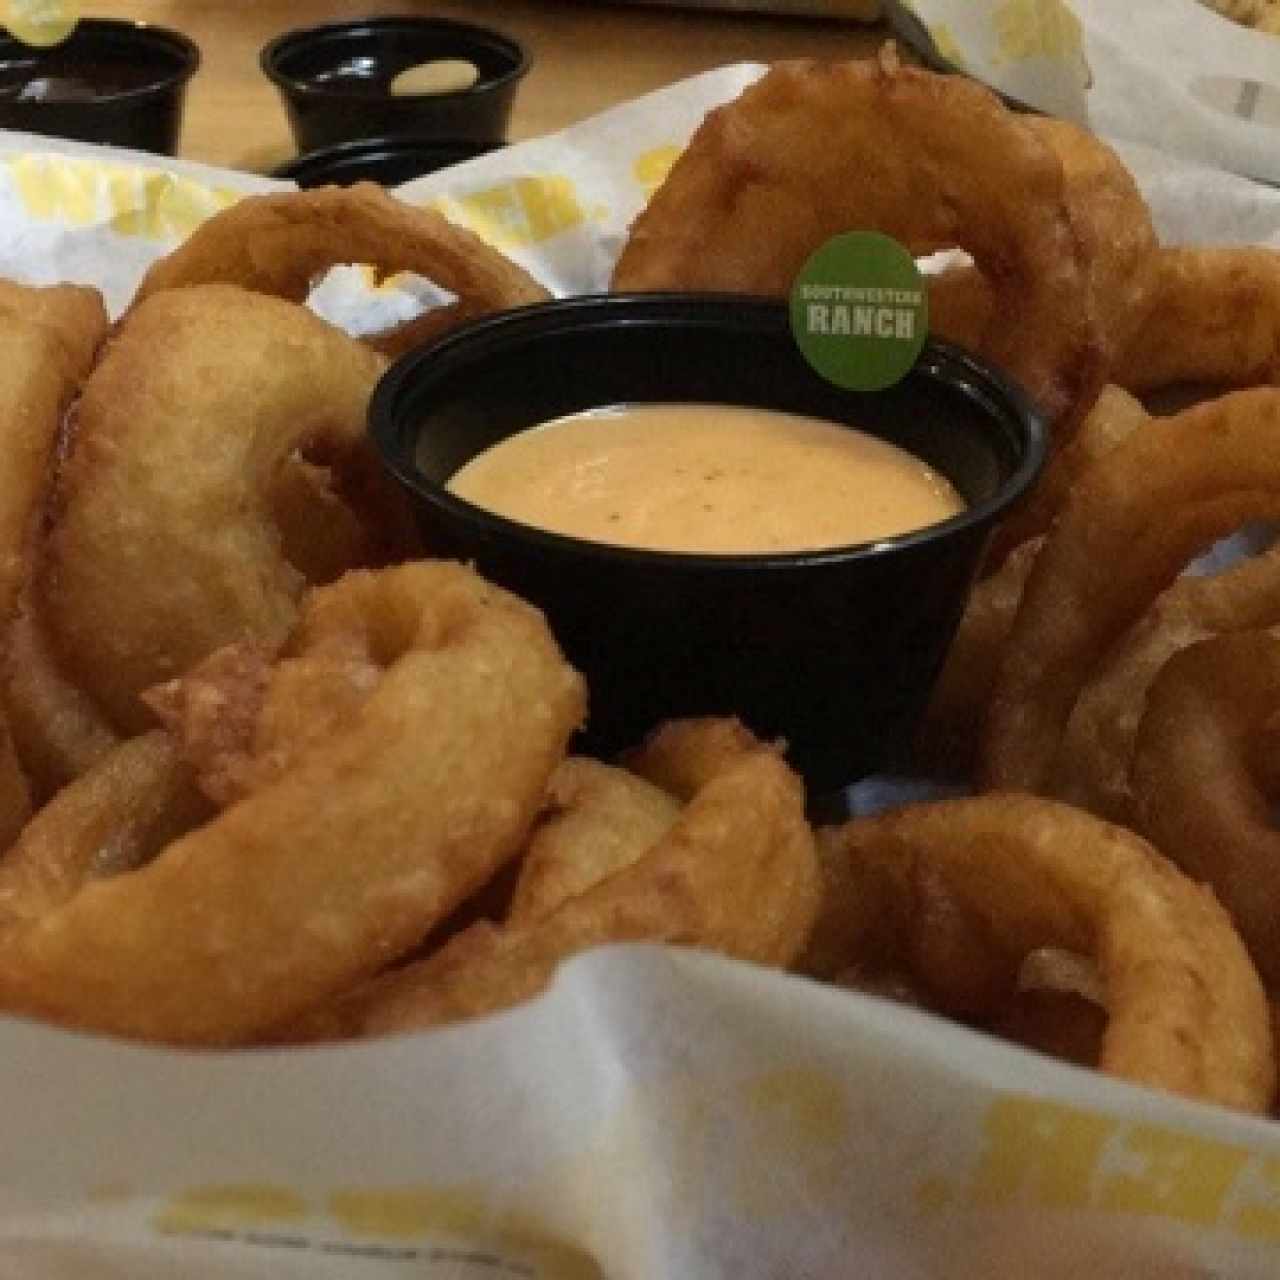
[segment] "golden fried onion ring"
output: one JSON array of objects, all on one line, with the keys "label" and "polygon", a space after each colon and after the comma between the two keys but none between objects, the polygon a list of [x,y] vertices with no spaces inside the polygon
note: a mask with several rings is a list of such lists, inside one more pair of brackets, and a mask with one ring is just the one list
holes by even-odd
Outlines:
[{"label": "golden fried onion ring", "polygon": [[1127,342],[1118,353],[1113,380],[1135,392],[1152,392],[1178,383],[1230,387],[1280,383],[1280,252],[1267,246],[1165,246],[1152,260],[1145,304],[1140,307]]},{"label": "golden fried onion ring", "polygon": [[[943,1005],[992,993],[1003,998],[1016,989],[1021,965],[1038,948],[1055,947],[1094,957],[1105,989],[1109,1017],[1099,1065],[1105,1072],[1159,1089],[1253,1111],[1265,1111],[1274,1093],[1275,1071],[1268,1004],[1260,981],[1239,937],[1211,892],[1193,883],[1136,834],[1054,801],[1026,795],[992,794],[904,808],[875,818],[854,820],[828,835],[847,859],[847,871],[856,887],[860,930],[850,964],[869,955],[905,966]],[[956,956],[971,969],[957,991]],[[941,903],[953,917],[941,931],[936,914]]]},{"label": "golden fried onion ring", "polygon": [[0,430],[3,465],[0,469],[0,621],[8,624],[26,576],[27,552],[34,524],[46,500],[49,474],[63,416],[88,371],[108,325],[102,299],[96,290],[66,285],[37,290],[0,279],[0,404],[3,408]]},{"label": "golden fried onion ring", "polygon": [[69,901],[89,880],[117,875],[145,864],[168,843],[210,817],[210,807],[196,789],[191,772],[168,733],[154,731],[121,744],[43,805],[0,859],[0,928],[31,922]]},{"label": "golden fried onion ring", "polygon": [[1066,204],[1063,168],[1056,155],[988,90],[962,77],[945,77],[905,66],[888,50],[877,59],[842,63],[794,62],[777,64],[735,101],[710,112],[635,223],[612,276],[614,290],[711,289],[787,295],[804,261],[831,236],[854,229],[878,230],[897,238],[919,255],[959,246],[971,256],[994,295],[995,321],[983,335],[982,352],[1021,381],[1051,417],[1074,427],[1101,385],[1101,349],[1090,309],[1086,262]]},{"label": "golden fried onion ring", "polygon": [[1263,977],[1271,984],[1280,983],[1280,842],[1273,820],[1275,766],[1262,758],[1273,749],[1275,717],[1280,713],[1280,637],[1260,631],[1215,637],[1190,646],[1169,659],[1151,685],[1137,733],[1131,768],[1133,823],[1189,875],[1209,884],[1230,912]]},{"label": "golden fried onion ring", "polygon": [[[107,315],[97,290],[66,285],[40,289],[0,280],[0,401],[4,406],[0,443],[4,461],[0,471],[0,628],[10,629],[29,585],[33,550],[47,499],[53,463],[67,409],[89,369],[107,329]],[[28,779],[31,762],[20,728],[7,716],[0,762],[0,838],[6,845],[15,837],[31,807],[49,793],[41,778]],[[5,642],[3,662],[14,670],[12,644]]]},{"label": "golden fried onion ring", "polygon": [[524,853],[507,916],[507,924],[521,924],[544,918],[565,902],[616,871],[637,861],[667,832],[681,810],[675,797],[632,773],[586,757],[573,757],[559,765],[548,786],[548,803]]},{"label": "golden fried onion ring", "polygon": [[1261,388],[1235,392],[1162,421],[1158,430],[1138,431],[1109,455],[1105,464],[1090,469],[1072,490],[1034,563],[1006,648],[988,714],[982,750],[982,780],[989,787],[1038,791],[1051,787],[1065,728],[1082,690],[1111,647],[1141,617],[1197,553],[1250,520],[1280,514],[1280,390]]},{"label": "golden fried onion ring", "polygon": [[753,741],[748,749],[726,754],[720,720],[675,721],[664,726],[637,756],[643,774],[646,759],[662,774],[676,757],[690,790],[686,805],[664,836],[638,859],[607,874],[541,918],[499,927],[482,921],[466,929],[425,960],[390,973],[312,1019],[286,1030],[284,1038],[322,1038],[340,1034],[384,1034],[414,1030],[493,1012],[533,996],[547,984],[560,962],[588,948],[614,942],[647,941],[706,948],[762,964],[789,965],[808,938],[818,904],[819,878],[812,833],[804,817],[804,788],[776,750]]},{"label": "golden fried onion ring", "polygon": [[[95,701],[68,678],[53,653],[46,626],[37,615],[31,582],[20,595],[18,609],[10,625],[0,670],[3,680],[3,704],[14,745],[37,803],[43,803],[102,759],[121,740]],[[39,564],[39,551],[33,545],[32,564]]]},{"label": "golden fried onion ring", "polygon": [[[302,303],[317,278],[329,267],[347,263],[370,264],[381,277],[399,271],[416,272],[458,296],[449,313],[451,321],[546,300],[551,295],[521,268],[466,229],[453,224],[433,209],[406,204],[372,182],[351,185],[246,197],[200,225],[177,249],[151,266],[139,286],[133,306],[161,291],[215,282],[232,283],[247,289]],[[409,332],[415,337],[442,331],[445,308],[433,310]],[[382,335],[383,343],[395,342],[391,335]]]},{"label": "golden fried onion ring", "polygon": [[518,850],[540,805],[545,783],[584,712],[583,681],[565,664],[539,612],[455,564],[415,562],[377,573],[358,571],[308,596],[290,646],[273,671],[293,691],[332,680],[335,650],[354,669],[355,654],[364,656],[358,692],[342,695],[340,711],[239,803],[172,844],[142,869],[89,885],[62,907],[0,936],[0,1007],[77,1026],[166,1042],[222,1044],[243,1041],[379,970],[409,948]]},{"label": "golden fried onion ring", "polygon": [[400,554],[415,541],[402,497],[381,471],[364,433],[368,398],[385,365],[380,357],[299,306],[223,284],[160,293],[131,313],[91,375],[78,404],[75,439],[59,479],[54,521],[47,538],[36,603],[58,663],[72,681],[91,695],[120,730],[141,731],[151,723],[137,696],[143,689],[184,672],[215,649],[247,635],[275,646],[293,625],[305,577],[286,557],[273,503],[280,473],[297,449],[331,467],[352,507],[363,515],[368,537],[362,564],[376,564]]},{"label": "golden fried onion ring", "polygon": [[[1086,270],[1089,300],[1108,361],[1129,350],[1136,330],[1146,319],[1150,291],[1160,251],[1149,208],[1129,170],[1113,149],[1095,135],[1067,121],[1025,114],[1021,122],[1056,154],[1064,169],[1066,207],[1080,243]],[[929,278],[931,328],[962,345],[981,350],[992,327],[1005,323],[990,285],[976,266],[953,267]]]}]

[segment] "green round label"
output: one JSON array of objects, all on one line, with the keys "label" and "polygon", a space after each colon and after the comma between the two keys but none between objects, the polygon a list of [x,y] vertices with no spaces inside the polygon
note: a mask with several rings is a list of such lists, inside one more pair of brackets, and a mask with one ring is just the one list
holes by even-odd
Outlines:
[{"label": "green round label", "polygon": [[928,334],[928,294],[911,252],[898,242],[877,232],[858,231],[839,235],[825,242],[807,261],[792,286],[789,315],[794,338],[807,361],[824,378],[846,389],[877,390],[898,383],[914,365]]}]

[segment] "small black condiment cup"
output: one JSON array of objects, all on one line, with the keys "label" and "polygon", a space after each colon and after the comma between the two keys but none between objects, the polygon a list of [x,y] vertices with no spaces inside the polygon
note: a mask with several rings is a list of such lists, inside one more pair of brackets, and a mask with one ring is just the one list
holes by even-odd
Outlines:
[{"label": "small black condiment cup", "polygon": [[363,181],[373,181],[387,187],[397,186],[420,176],[438,171],[499,149],[502,144],[453,139],[437,139],[406,136],[344,142],[303,154],[273,169],[272,176],[294,181],[303,189],[329,185],[349,185]]},{"label": "small black condiment cup", "polygon": [[[517,87],[531,65],[528,53],[517,41],[491,28],[438,18],[405,16],[367,18],[291,30],[270,41],[260,52],[260,67],[280,93],[298,150],[305,153],[343,141],[412,134],[422,137],[492,143],[504,142]],[[441,94],[391,95],[390,83],[402,70],[436,59],[462,59],[475,64],[480,76],[469,89]]]},{"label": "small black condiment cup", "polygon": [[[186,87],[200,64],[199,48],[181,32],[140,22],[84,18],[65,42],[48,48],[34,48],[0,31],[0,127],[170,155],[178,150]],[[23,99],[18,96],[23,87],[39,80],[83,84],[97,91],[82,99]]]},{"label": "small black condiment cup", "polygon": [[[646,295],[582,296],[484,318],[402,358],[384,375],[370,406],[370,430],[386,464],[407,488],[430,552],[473,561],[482,573],[542,607],[568,656],[589,681],[590,716],[581,747],[606,756],[635,743],[665,717],[736,713],[758,736],[786,739],[789,758],[818,797],[893,763],[913,732],[959,618],[992,524],[1032,483],[1044,459],[1045,424],[1026,396],[999,373],[957,349],[931,342],[905,381],[875,394],[843,391],[814,374],[791,339],[787,308],[777,301],[724,295]],[[938,525],[873,543],[786,555],[686,555],[613,547],[569,538],[504,519],[450,494],[445,485],[477,453],[516,432],[570,413],[613,404],[648,401],[733,403],[809,415],[859,427],[913,452],[951,480],[969,506]]]}]

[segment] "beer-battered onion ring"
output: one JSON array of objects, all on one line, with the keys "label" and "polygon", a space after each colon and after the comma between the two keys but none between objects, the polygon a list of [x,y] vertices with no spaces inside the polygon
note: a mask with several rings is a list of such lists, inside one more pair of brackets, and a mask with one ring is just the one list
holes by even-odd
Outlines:
[{"label": "beer-battered onion ring", "polygon": [[1087,270],[1090,300],[1109,358],[1125,348],[1144,316],[1152,262],[1160,249],[1150,210],[1129,169],[1110,146],[1093,134],[1070,121],[1028,114],[1022,118],[1024,125],[1052,150],[1063,166],[1068,210],[1081,244]]},{"label": "beer-battered onion ring", "polygon": [[516,264],[469,231],[450,222],[437,211],[399,201],[375,183],[248,196],[202,223],[177,249],[152,265],[141,282],[133,306],[161,291],[220,281],[301,303],[319,276],[331,266],[348,263],[368,264],[382,277],[402,270],[417,273],[457,295],[461,305],[451,314],[454,320],[546,300],[550,294]]},{"label": "beer-battered onion ring", "polygon": [[1280,983],[1280,835],[1273,822],[1275,766],[1264,759],[1274,746],[1274,720],[1280,712],[1280,637],[1259,630],[1210,638],[1184,649],[1167,661],[1150,687],[1137,734],[1131,766],[1132,822],[1191,877],[1208,883],[1231,914],[1263,977],[1272,985]]},{"label": "beer-battered onion ring", "polygon": [[1112,376],[1115,381],[1133,392],[1151,392],[1177,384],[1237,387],[1280,384],[1280,252],[1269,246],[1163,246],[1152,260],[1146,297],[1124,346],[1119,350]]},{"label": "beer-battered onion ring", "polygon": [[0,858],[0,927],[9,928],[32,921],[69,901],[89,880],[121,874],[144,864],[171,841],[207,819],[212,811],[195,787],[192,775],[172,738],[158,730],[121,743],[42,806]]},{"label": "beer-battered onion ring", "polygon": [[541,803],[543,790],[585,708],[583,681],[564,661],[540,613],[457,564],[417,562],[377,572],[357,571],[308,595],[294,636],[272,673],[297,692],[314,662],[317,687],[331,679],[334,652],[363,656],[362,699],[343,694],[341,710],[252,793],[167,847],[143,868],[86,886],[65,905],[0,936],[0,1007],[84,1028],[166,1042],[224,1044],[244,1041],[378,971],[411,947],[518,851]]},{"label": "beer-battered onion ring", "polygon": [[469,927],[424,960],[392,972],[282,1032],[284,1040],[403,1032],[482,1015],[516,1004],[543,989],[562,960],[592,947],[615,942],[646,941],[705,948],[761,964],[791,964],[805,944],[818,907],[820,876],[810,827],[804,818],[804,787],[776,750],[753,741],[748,749],[726,753],[720,721],[674,721],[659,730],[650,754],[680,757],[682,775],[694,790],[669,830],[636,860],[603,877],[540,918],[501,927],[483,921]]},{"label": "beer-battered onion ring", "polygon": [[[1274,1093],[1275,1069],[1268,1004],[1260,980],[1230,920],[1211,892],[1194,883],[1136,834],[1057,802],[1027,795],[991,794],[922,805],[848,823],[829,836],[847,859],[865,929],[855,948],[904,966],[946,1004],[955,986],[955,949],[939,943],[935,907],[944,901],[956,917],[947,933],[964,940],[969,966],[982,975],[991,993],[1003,999],[1016,990],[1020,968],[1028,954],[1048,946],[1094,957],[1102,980],[1109,1017],[1099,1069],[1151,1087],[1251,1111],[1265,1111]],[[967,981],[970,993],[985,984]]]},{"label": "beer-battered onion ring", "polygon": [[1194,555],[1248,521],[1280,515],[1280,390],[1256,387],[1198,405],[1162,421],[1158,430],[1138,431],[1110,454],[1105,464],[1088,470],[1071,492],[1036,559],[1004,653],[988,713],[982,745],[981,779],[988,787],[1036,791],[1050,788],[1066,725],[1081,692],[1110,649],[1174,581]]},{"label": "beer-battered onion ring", "polygon": [[988,573],[973,588],[916,737],[916,764],[951,775],[965,776],[971,771],[983,717],[1032,565],[1046,530],[1078,480],[1137,429],[1152,421],[1143,406],[1126,392],[1108,384],[1074,436],[1055,454],[1035,488],[994,534],[988,554]]},{"label": "beer-battered onion ring", "polygon": [[[1080,243],[1086,270],[1089,300],[1108,361],[1116,359],[1130,348],[1136,328],[1145,322],[1160,249],[1149,209],[1128,168],[1112,148],[1093,134],[1068,121],[1026,114],[1021,122],[1054,152],[1063,166],[1067,210]],[[1004,323],[991,289],[980,269],[967,265],[930,278],[930,326],[953,341],[981,350],[991,326]]]},{"label": "beer-battered onion ring", "polygon": [[[48,495],[49,481],[65,414],[88,371],[107,328],[107,315],[97,290],[67,285],[36,289],[0,279],[0,458],[0,635],[10,630],[30,578],[31,552]],[[6,714],[0,745],[0,839],[7,846],[44,792],[27,774],[27,761],[11,716]]]},{"label": "beer-battered onion ring", "polygon": [[1035,537],[1014,548],[997,570],[974,584],[915,736],[912,752],[915,765],[926,772],[952,778],[968,777],[972,769],[983,719],[1026,584],[1043,541]]},{"label": "beer-battered onion ring", "polygon": [[1119,387],[1109,384],[1104,387],[1075,434],[1053,455],[1034,486],[995,531],[987,555],[985,568],[988,573],[1001,565],[1012,551],[1030,539],[1040,537],[1052,522],[1071,490],[1085,473],[1137,430],[1149,424],[1153,418],[1137,399]]},{"label": "beer-battered onion ring", "polygon": [[989,91],[974,82],[902,65],[890,48],[877,59],[840,63],[794,62],[777,64],[734,101],[709,113],[651,200],[634,222],[611,281],[614,290],[706,289],[786,295],[805,260],[831,236],[856,229],[881,230],[921,255],[958,247],[970,254],[993,294],[995,321],[984,335],[981,352],[1022,382],[1050,416],[1072,431],[1101,386],[1102,354],[1089,303],[1087,264],[1066,203],[1063,167],[1055,153]]},{"label": "beer-battered onion ring", "polygon": [[[3,683],[1,697],[17,755],[29,780],[34,800],[40,803],[52,797],[61,787],[81,776],[119,744],[120,739],[93,698],[67,678],[52,650],[45,623],[37,616],[30,582],[20,595],[18,609],[10,625],[0,667]],[[38,563],[38,551],[33,547],[33,565]]]},{"label": "beer-battered onion ring", "polygon": [[1077,699],[1058,750],[1051,783],[1053,795],[1115,821],[1128,822],[1132,803],[1131,766],[1135,741],[1150,684],[1172,655],[1192,644],[1218,634],[1240,632],[1280,625],[1280,547],[1272,547],[1259,554],[1246,557],[1214,576],[1184,575],[1163,592],[1118,643],[1114,644]]},{"label": "beer-battered onion ring", "polygon": [[59,664],[70,680],[93,697],[118,729],[137,732],[152,723],[137,694],[181,673],[222,645],[249,635],[274,646],[289,632],[306,578],[288,559],[273,503],[281,470],[293,464],[295,450],[329,466],[350,506],[361,515],[368,537],[362,564],[376,564],[402,555],[416,541],[402,496],[382,472],[365,436],[367,400],[384,367],[383,359],[298,305],[226,285],[208,285],[158,294],[130,313],[90,376],[78,404],[72,449],[62,468],[34,601]]},{"label": "beer-battered onion ring", "polygon": [[589,758],[574,757],[560,764],[549,782],[546,806],[524,852],[507,916],[507,924],[521,924],[544,918],[564,902],[621,868],[633,864],[665,834],[677,817],[681,806],[674,796],[628,771]]},{"label": "beer-battered onion ring", "polygon": [[63,416],[88,372],[108,325],[102,298],[95,289],[64,285],[39,290],[0,280],[0,450],[0,623],[8,624],[26,577],[28,545],[47,496],[49,477]]}]

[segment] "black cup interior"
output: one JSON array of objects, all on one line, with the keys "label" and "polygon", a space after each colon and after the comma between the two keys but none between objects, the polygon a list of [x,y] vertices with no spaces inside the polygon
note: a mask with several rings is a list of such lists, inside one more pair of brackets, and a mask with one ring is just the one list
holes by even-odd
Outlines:
[{"label": "black cup interior", "polygon": [[276,168],[271,176],[294,181],[303,189],[327,185],[349,185],[363,181],[374,181],[390,188],[498,149],[500,144],[457,140],[405,137],[350,141],[304,154]]},{"label": "black cup interior", "polygon": [[[178,146],[186,85],[199,66],[199,48],[182,33],[141,23],[86,18],[65,42],[47,49],[35,49],[6,34],[0,34],[0,127],[174,155]],[[35,82],[41,82],[50,93],[62,95],[37,101],[19,96]]]},{"label": "black cup interior", "polygon": [[[759,735],[786,738],[791,759],[818,793],[833,790],[893,761],[914,725],[952,635],[992,522],[1029,485],[1043,460],[1044,424],[1025,396],[999,374],[956,349],[932,343],[907,379],[884,392],[844,392],[815,375],[792,342],[786,306],[774,301],[717,295],[613,295],[543,304],[482,321],[401,359],[385,376],[371,403],[370,427],[387,463],[412,494],[429,551],[474,560],[481,571],[544,608],[568,656],[589,679],[591,711],[583,746],[607,755],[635,742],[659,721],[672,715],[737,714]],[[443,485],[478,452],[520,430],[586,408],[636,401],[729,402],[813,415],[868,430],[918,455],[950,479],[968,503],[967,511],[941,524],[874,544],[787,555],[731,556],[681,555],[590,544],[508,521],[456,498]]]},{"label": "black cup interior", "polygon": [[[342,141],[415,133],[419,136],[496,143],[504,141],[517,85],[529,68],[529,55],[518,42],[491,28],[437,18],[385,17],[327,24],[285,33],[266,45],[259,56],[263,72],[279,89],[300,152],[307,152]],[[390,84],[402,70],[435,59],[463,59],[474,63],[480,76],[471,88],[454,93],[391,96]]]}]

